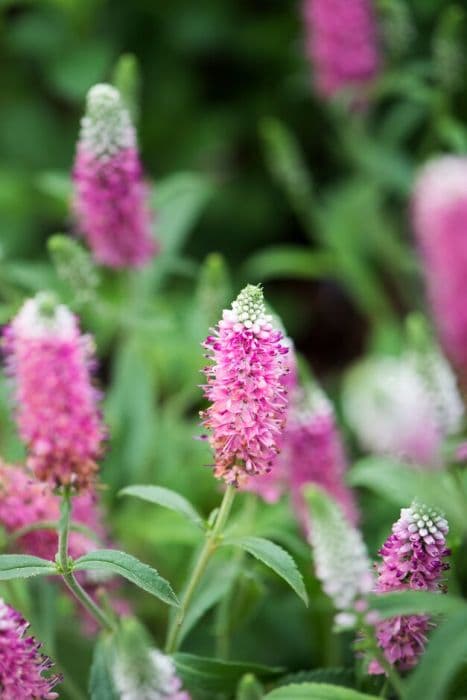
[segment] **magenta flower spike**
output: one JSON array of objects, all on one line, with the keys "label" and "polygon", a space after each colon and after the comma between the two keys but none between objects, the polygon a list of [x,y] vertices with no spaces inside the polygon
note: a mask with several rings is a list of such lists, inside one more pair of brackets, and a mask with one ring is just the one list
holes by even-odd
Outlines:
[{"label": "magenta flower spike", "polygon": [[467,308],[464,302],[467,290],[467,158],[459,156],[443,156],[432,161],[422,169],[415,185],[412,206],[413,227],[423,256],[425,277],[429,296],[438,330],[446,352],[465,381],[467,377]]},{"label": "magenta flower spike", "polygon": [[[448,523],[438,510],[413,502],[410,508],[402,509],[400,518],[393,526],[392,533],[379,551],[383,561],[376,568],[378,576],[375,591],[381,593],[404,590],[418,590],[442,592],[442,575],[450,566],[443,560],[451,553],[446,547],[446,536],[448,532]],[[411,615],[392,618],[377,623],[376,630],[377,640],[388,662],[401,671],[409,670],[415,666],[424,650],[428,631],[433,625],[427,615]],[[369,674],[381,674],[385,671],[375,659],[369,663]]]},{"label": "magenta flower spike", "polygon": [[325,98],[330,98],[343,89],[365,87],[377,74],[379,66],[377,39],[377,29],[371,0],[304,0],[304,10],[306,37],[306,52],[313,66],[317,91]]},{"label": "magenta flower spike", "polygon": [[273,467],[280,445],[281,436],[285,423],[288,398],[282,379],[288,370],[285,356],[289,350],[283,343],[283,334],[272,326],[271,317],[266,312],[261,287],[247,285],[232,304],[232,310],[224,310],[223,317],[213,334],[206,339],[204,345],[212,362],[204,371],[207,378],[205,394],[211,405],[202,414],[203,423],[209,432],[209,441],[215,456],[215,476],[229,484],[243,486],[250,476],[268,474]]},{"label": "magenta flower spike", "polygon": [[74,192],[74,211],[79,231],[86,239],[97,261],[106,266],[114,268],[134,268],[146,264],[156,252],[156,245],[151,233],[151,216],[148,204],[148,192],[145,184],[136,141],[136,134],[129,115],[118,90],[108,84],[97,84],[88,92],[86,113],[81,123],[81,129],[73,172]]},{"label": "magenta flower spike", "polygon": [[32,637],[26,635],[29,625],[17,611],[0,599],[0,690],[2,700],[52,700],[59,697],[57,693],[52,690],[62,679],[57,675],[47,677],[43,674],[52,668],[52,661],[40,652],[41,645]]},{"label": "magenta flower spike", "polygon": [[80,333],[76,317],[63,305],[57,304],[52,296],[42,293],[24,303],[18,314],[4,331],[3,344],[7,361],[7,371],[14,381],[14,395],[16,403],[16,418],[20,434],[28,448],[28,466],[40,480],[47,481],[54,485],[73,485],[77,490],[89,487],[97,471],[97,459],[102,455],[102,444],[106,434],[102,423],[98,406],[100,396],[90,380],[95,365],[93,341],[90,337]]}]

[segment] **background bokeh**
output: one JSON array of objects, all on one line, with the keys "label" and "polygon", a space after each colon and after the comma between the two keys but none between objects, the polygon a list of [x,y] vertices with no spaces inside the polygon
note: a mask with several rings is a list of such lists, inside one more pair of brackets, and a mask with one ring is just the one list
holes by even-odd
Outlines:
[{"label": "background bokeh", "polygon": [[[169,512],[118,498],[117,491],[129,483],[150,482],[168,486],[188,495],[206,516],[220,499],[209,465],[211,458],[205,444],[193,438],[200,434],[197,412],[203,405],[198,387],[203,359],[199,344],[224,307],[246,282],[263,282],[267,297],[303,357],[337,402],[342,371],[368,351],[397,351],[404,341],[403,320],[408,311],[425,309],[423,281],[410,227],[409,200],[415,170],[430,157],[444,151],[467,152],[467,92],[462,47],[467,39],[464,4],[434,0],[380,0],[378,7],[385,69],[370,90],[367,110],[352,110],[344,98],[326,104],[313,91],[313,71],[306,58],[301,3],[272,0],[131,0],[50,0],[17,2],[4,0],[0,7],[0,319],[5,323],[24,296],[51,287],[72,305],[73,295],[53,267],[46,243],[51,234],[73,230],[69,214],[70,172],[86,92],[94,83],[126,78],[119,57],[131,53],[138,67],[137,122],[143,163],[154,186],[155,234],[162,242],[162,253],[145,272],[131,274],[100,271],[100,303],[79,306],[85,328],[96,335],[106,418],[110,426],[109,452],[103,467],[103,496],[116,537],[126,549],[153,564],[179,588],[198,534]],[[280,583],[257,565],[247,573],[231,619],[238,623],[233,632],[232,657],[285,666],[290,669],[342,665],[352,657],[348,639],[340,642],[330,633],[331,606],[319,593],[307,563],[308,553],[285,503],[257,512],[257,530],[292,548],[316,597],[308,612]],[[62,616],[58,642],[48,630],[55,605],[45,586],[22,590],[26,609],[39,594],[43,603],[34,623],[80,686],[92,649]],[[363,524],[373,554],[394,520],[394,506],[362,493],[365,515]],[[167,611],[150,597],[128,591],[138,611],[158,642],[162,642]],[[22,454],[11,421],[6,386],[2,383],[0,442],[5,457],[17,460]],[[186,649],[209,654],[216,642],[216,616],[212,612],[187,639]],[[223,560],[211,575],[222,576]],[[126,57],[130,73],[136,64]]]}]

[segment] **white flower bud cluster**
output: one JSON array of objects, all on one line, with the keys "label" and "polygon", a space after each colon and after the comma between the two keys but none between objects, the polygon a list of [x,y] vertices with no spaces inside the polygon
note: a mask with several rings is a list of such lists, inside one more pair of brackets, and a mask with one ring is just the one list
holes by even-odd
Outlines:
[{"label": "white flower bud cluster", "polygon": [[149,649],[146,656],[144,672],[138,676],[135,672],[133,661],[121,654],[118,655],[113,667],[113,678],[120,700],[167,700],[176,696],[179,685],[176,678],[175,666],[171,658],[156,649]]},{"label": "white flower bud cluster", "polygon": [[314,488],[310,495],[312,523],[310,541],[313,549],[316,574],[326,593],[333,601],[336,608],[340,611],[352,611],[358,598],[369,593],[373,587],[373,578],[368,553],[360,532],[348,522],[335,502],[321,491]]},{"label": "white flower bud cluster", "polygon": [[256,333],[269,332],[272,328],[272,317],[266,310],[263,293],[261,287],[248,284],[240,293],[237,298],[232,304],[232,309],[224,311],[223,319],[232,322],[249,329]]},{"label": "white flower bud cluster", "polygon": [[124,105],[119,91],[111,85],[105,84],[97,84],[90,89],[87,96],[86,112],[81,121],[80,143],[98,159],[104,160],[113,156],[121,150],[136,147],[136,134],[128,111]]},{"label": "white flower bud cluster", "polygon": [[19,337],[37,339],[51,337],[64,340],[75,337],[77,330],[76,319],[72,312],[64,305],[59,303],[53,294],[46,292],[41,292],[25,302],[12,323],[13,330]]}]

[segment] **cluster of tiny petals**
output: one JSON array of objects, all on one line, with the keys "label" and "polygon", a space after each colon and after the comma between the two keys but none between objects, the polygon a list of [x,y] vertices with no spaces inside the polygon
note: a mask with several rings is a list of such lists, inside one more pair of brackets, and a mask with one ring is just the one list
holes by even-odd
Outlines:
[{"label": "cluster of tiny petals", "polygon": [[322,96],[329,97],[343,89],[358,86],[364,86],[376,75],[379,65],[378,50],[376,36],[376,25],[371,0],[304,0],[304,10],[307,53],[314,67],[316,87]]},{"label": "cluster of tiny petals", "polygon": [[34,299],[28,300],[4,332],[3,347],[6,355],[7,371],[14,380],[14,393],[16,404],[16,417],[21,437],[28,447],[28,465],[40,480],[47,481],[55,485],[72,484],[78,489],[88,488],[97,470],[96,460],[101,456],[105,433],[98,408],[99,394],[92,384],[91,376],[95,366],[91,337],[81,335],[76,319],[65,306],[48,306],[49,300],[42,295],[37,295]]},{"label": "cluster of tiny petals", "polygon": [[446,352],[457,368],[463,379],[467,376],[467,313],[463,300],[467,291],[467,239],[465,234],[467,226],[467,158],[462,156],[443,156],[428,163],[422,170],[416,182],[412,202],[412,219],[414,231],[421,250],[424,263],[424,271],[430,299],[439,333]]},{"label": "cluster of tiny petals", "polygon": [[84,235],[97,261],[104,265],[116,268],[141,266],[148,262],[156,252],[156,246],[151,233],[151,215],[148,204],[148,191],[143,179],[143,173],[137,147],[135,131],[127,111],[117,90],[109,85],[96,85],[89,91],[86,114],[82,121],[73,174],[74,188],[74,211],[80,232]]},{"label": "cluster of tiny petals", "polygon": [[156,649],[149,649],[144,680],[135,678],[133,669],[122,655],[117,657],[113,670],[113,678],[120,700],[190,700],[190,695],[182,689],[182,684],[176,673],[175,666],[171,658]]},{"label": "cluster of tiny petals", "polygon": [[316,575],[322,583],[323,589],[333,601],[336,608],[342,613],[337,620],[350,626],[355,623],[356,618],[354,613],[362,599],[373,589],[373,579],[368,554],[360,532],[357,528],[353,527],[344,516],[338,505],[330,498],[326,496],[326,517],[322,517],[320,508],[316,509],[312,507],[313,526],[308,537],[313,548]]},{"label": "cluster of tiny petals", "polygon": [[42,675],[52,669],[52,662],[39,651],[41,646],[33,637],[25,635],[29,625],[17,611],[0,599],[0,688],[2,700],[52,700],[59,695],[52,690],[60,680],[59,676],[48,676]]},{"label": "cluster of tiny petals", "polygon": [[[438,592],[442,590],[442,574],[448,567],[444,560],[450,553],[446,546],[446,536],[448,532],[448,522],[438,510],[421,504],[413,503],[410,508],[402,509],[400,519],[394,524],[392,533],[379,551],[383,561],[377,567],[378,577],[375,590],[381,593],[406,589]],[[422,615],[413,615],[393,618],[377,623],[376,630],[378,642],[388,661],[401,671],[408,670],[417,664],[419,657],[423,653],[427,633],[432,625],[428,616]],[[368,672],[376,674],[385,672],[377,661],[371,661]]]},{"label": "cluster of tiny petals", "polygon": [[209,432],[209,441],[215,454],[215,475],[230,484],[243,485],[248,476],[266,474],[271,471],[278,451],[285,420],[288,401],[287,392],[281,380],[288,370],[284,357],[288,351],[281,332],[273,328],[270,317],[266,314],[260,288],[247,285],[232,306],[232,310],[224,311],[223,317],[213,335],[207,338],[204,345],[212,362],[204,371],[207,378],[205,394],[211,405],[202,415],[203,423]]}]

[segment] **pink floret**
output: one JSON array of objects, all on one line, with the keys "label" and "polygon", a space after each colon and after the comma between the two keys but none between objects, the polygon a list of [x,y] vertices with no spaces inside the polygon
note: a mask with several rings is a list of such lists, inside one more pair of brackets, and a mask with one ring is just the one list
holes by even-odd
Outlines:
[{"label": "pink floret", "polygon": [[378,72],[379,62],[377,39],[377,30],[371,0],[305,0],[304,9],[306,36],[306,50],[314,69],[316,87],[321,95],[327,98],[345,88],[363,86],[370,82]]},{"label": "pink floret", "polygon": [[2,700],[52,700],[59,697],[57,693],[52,690],[60,681],[62,677],[55,675],[47,677],[43,675],[52,668],[52,661],[40,652],[41,645],[32,637],[25,635],[29,625],[17,611],[0,599],[0,688]]},{"label": "pink floret", "polygon": [[151,215],[148,205],[148,191],[143,179],[141,163],[136,148],[127,148],[119,151],[105,159],[98,158],[83,145],[78,146],[73,173],[75,191],[74,198],[74,210],[79,231],[84,235],[97,261],[104,265],[115,268],[132,267],[140,267],[149,261],[156,252],[156,246],[151,233]]}]

